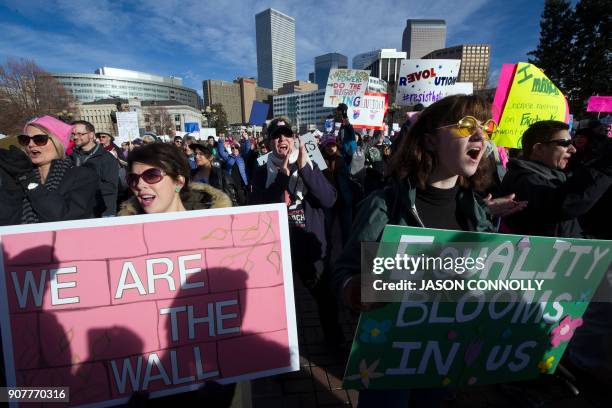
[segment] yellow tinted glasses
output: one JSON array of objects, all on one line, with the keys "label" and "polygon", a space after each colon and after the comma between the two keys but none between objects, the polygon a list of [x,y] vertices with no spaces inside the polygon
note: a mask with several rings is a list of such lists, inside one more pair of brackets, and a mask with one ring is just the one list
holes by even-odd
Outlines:
[{"label": "yellow tinted glasses", "polygon": [[439,129],[453,127],[458,131],[454,133],[459,137],[469,137],[476,133],[477,129],[479,128],[484,132],[487,137],[489,137],[496,131],[497,127],[496,122],[491,119],[488,120],[482,124],[473,116],[466,116],[461,119],[455,124],[443,126],[435,129]]}]

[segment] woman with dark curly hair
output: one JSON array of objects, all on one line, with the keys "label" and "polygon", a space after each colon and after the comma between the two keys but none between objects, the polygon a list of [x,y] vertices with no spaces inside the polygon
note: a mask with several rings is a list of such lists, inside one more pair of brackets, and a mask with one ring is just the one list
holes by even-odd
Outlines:
[{"label": "woman with dark curly hair", "polygon": [[225,193],[207,184],[199,183],[190,183],[190,169],[187,159],[184,154],[173,145],[161,143],[152,143],[133,150],[128,157],[128,166],[127,183],[134,196],[122,204],[118,215],[129,215],[147,213],[159,213],[199,209],[232,207],[231,201]]}]

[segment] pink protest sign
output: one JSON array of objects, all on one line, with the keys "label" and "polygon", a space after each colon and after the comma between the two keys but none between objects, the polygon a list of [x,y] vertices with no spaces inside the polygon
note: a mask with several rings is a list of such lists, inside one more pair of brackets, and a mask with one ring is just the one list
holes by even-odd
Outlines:
[{"label": "pink protest sign", "polygon": [[505,106],[516,69],[517,64],[503,64],[500,74],[492,107],[493,119],[496,123],[500,123],[501,116]]},{"label": "pink protest sign", "polygon": [[70,386],[70,405],[110,406],[126,402],[134,391],[148,391],[151,398],[194,390],[207,381],[228,383],[299,370],[297,335],[290,261],[286,205],[271,205],[77,221],[0,228],[0,317],[7,385],[21,387]]},{"label": "pink protest sign", "polygon": [[612,112],[612,96],[591,96],[588,101],[587,112]]}]

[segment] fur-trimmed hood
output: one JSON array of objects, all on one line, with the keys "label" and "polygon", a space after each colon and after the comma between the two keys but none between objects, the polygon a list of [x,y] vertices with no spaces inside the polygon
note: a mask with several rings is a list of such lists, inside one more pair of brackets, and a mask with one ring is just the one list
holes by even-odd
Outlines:
[{"label": "fur-trimmed hood", "polygon": [[[221,208],[232,207],[232,203],[229,197],[223,192],[207,184],[194,182],[189,185],[191,190],[187,199],[183,199],[183,204],[186,210],[193,210],[213,208]],[[144,213],[136,197],[132,196],[121,204],[118,216],[135,215]]]}]

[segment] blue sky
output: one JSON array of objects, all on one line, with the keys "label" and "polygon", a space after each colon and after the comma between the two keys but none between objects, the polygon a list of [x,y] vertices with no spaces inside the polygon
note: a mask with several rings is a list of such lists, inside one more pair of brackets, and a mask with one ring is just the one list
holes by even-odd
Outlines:
[{"label": "blue sky", "polygon": [[201,81],[205,79],[231,80],[239,76],[257,76],[254,14],[271,7],[296,18],[297,78],[307,80],[309,72],[313,71],[314,57],[329,52],[339,52],[348,56],[350,61],[355,54],[379,48],[401,48],[401,39],[407,18],[428,18],[445,19],[447,23],[447,46],[463,43],[491,43],[490,75],[495,83],[502,64],[526,60],[526,53],[536,47],[539,36],[539,21],[543,8],[544,0],[466,0],[460,1],[369,0],[343,1],[286,0],[282,1],[169,0],[130,1],[108,0],[0,0],[0,62],[9,57],[31,58],[47,71],[92,73],[97,67],[108,66],[182,77],[185,85],[202,92]]}]

